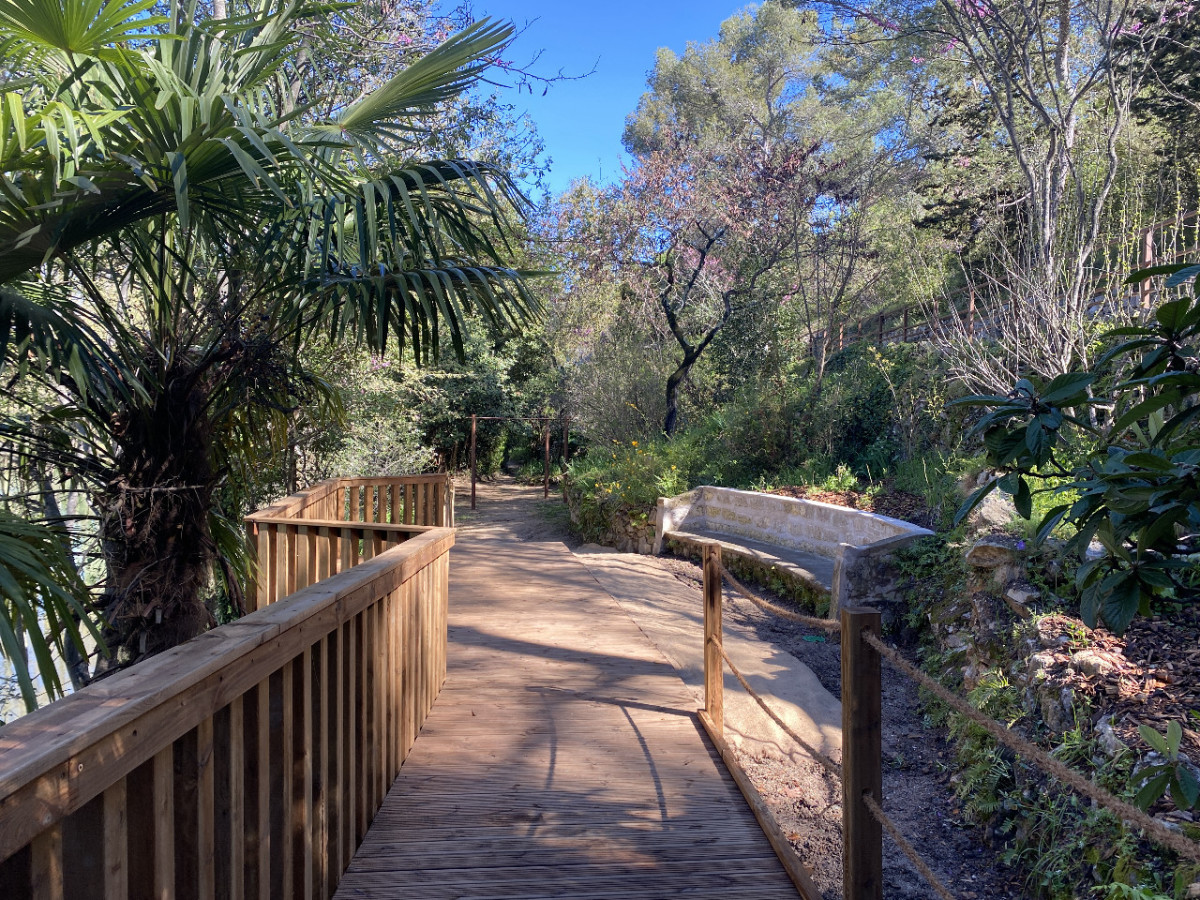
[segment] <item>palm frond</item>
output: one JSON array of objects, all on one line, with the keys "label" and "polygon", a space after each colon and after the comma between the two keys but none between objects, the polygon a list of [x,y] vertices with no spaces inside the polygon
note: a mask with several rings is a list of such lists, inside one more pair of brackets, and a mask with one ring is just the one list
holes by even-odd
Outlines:
[{"label": "palm frond", "polygon": [[38,691],[33,678],[27,649],[32,652],[33,660],[46,694],[52,699],[63,694],[64,689],[54,658],[63,659],[68,645],[72,643],[82,655],[88,654],[83,637],[87,634],[103,648],[101,636],[83,601],[88,592],[66,551],[65,535],[57,528],[27,521],[0,509],[0,648],[13,667],[26,708],[30,711],[38,706]]}]

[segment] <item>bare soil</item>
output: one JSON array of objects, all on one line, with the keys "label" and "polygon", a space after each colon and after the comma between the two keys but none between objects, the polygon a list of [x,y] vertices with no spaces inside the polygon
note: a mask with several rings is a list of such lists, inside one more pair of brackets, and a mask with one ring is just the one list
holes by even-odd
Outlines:
[{"label": "bare soil", "polygon": [[[884,807],[950,890],[962,899],[1017,900],[1023,896],[1016,872],[1003,866],[996,851],[984,846],[982,830],[964,821],[950,784],[953,751],[940,729],[927,727],[915,687],[904,679],[885,679],[883,703]],[[841,898],[841,785],[831,780],[816,762],[797,764],[740,756],[743,765],[827,899]],[[523,485],[504,476],[478,486],[478,510],[469,512],[469,484],[458,488],[458,520],[461,527],[496,532],[496,536],[519,540],[561,540],[574,547],[579,542],[568,534],[565,508],[552,492],[549,501],[543,501],[540,487]],[[840,695],[840,653],[837,643],[800,626],[770,616],[742,598],[726,592],[725,615],[754,629],[760,638],[792,654],[810,667],[832,694]],[[882,895],[889,900],[925,900],[936,895],[898,848],[885,838],[885,880]],[[660,561],[680,580],[700,591],[701,569],[689,560],[664,556]],[[782,598],[751,588],[774,603],[787,604]]]}]

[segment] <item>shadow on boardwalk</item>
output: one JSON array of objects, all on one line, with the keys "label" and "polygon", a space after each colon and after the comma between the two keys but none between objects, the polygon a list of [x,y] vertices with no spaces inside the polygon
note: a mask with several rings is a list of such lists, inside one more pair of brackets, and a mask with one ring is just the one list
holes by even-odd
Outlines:
[{"label": "shadow on boardwalk", "polygon": [[692,714],[696,703],[674,669],[562,543],[530,541],[552,529],[529,522],[527,489],[508,483],[473,518],[460,502],[460,533],[451,561],[449,676],[447,682],[410,755],[338,891],[338,897],[501,898],[619,898],[634,897],[789,898],[797,895],[736,787],[702,735]]}]

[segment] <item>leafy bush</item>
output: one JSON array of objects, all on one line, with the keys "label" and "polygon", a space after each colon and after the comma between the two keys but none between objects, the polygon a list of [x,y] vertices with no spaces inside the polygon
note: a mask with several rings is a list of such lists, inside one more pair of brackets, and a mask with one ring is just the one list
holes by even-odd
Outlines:
[{"label": "leafy bush", "polygon": [[[1169,265],[1136,273],[1131,282],[1167,273],[1166,289],[1193,283],[1193,295],[1161,304],[1151,322],[1110,332],[1121,341],[1102,357],[1093,371],[1068,371],[1045,383],[1033,378],[1020,379],[1009,394],[970,397],[958,402],[990,410],[977,426],[997,474],[960,509],[960,518],[995,487],[1012,494],[1019,515],[1031,518],[1035,494],[1048,494],[1059,501],[1042,515],[1036,536],[1040,541],[1064,520],[1077,530],[1068,547],[1082,559],[1093,539],[1103,546],[1103,556],[1083,562],[1078,571],[1082,617],[1092,627],[1100,619],[1115,632],[1122,633],[1136,614],[1149,614],[1153,600],[1190,598],[1196,549],[1194,536],[1200,529],[1200,286],[1200,266]],[[1094,395],[1103,378],[1112,378],[1110,402]],[[1102,413],[1111,401],[1110,415]]]}]

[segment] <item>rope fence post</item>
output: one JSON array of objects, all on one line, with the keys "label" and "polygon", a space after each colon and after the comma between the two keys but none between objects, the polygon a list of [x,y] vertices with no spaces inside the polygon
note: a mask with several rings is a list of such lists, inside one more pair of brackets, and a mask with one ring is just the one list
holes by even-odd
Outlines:
[{"label": "rope fence post", "polygon": [[473,414],[471,418],[470,453],[471,485],[471,509],[476,510],[476,482],[477,478],[476,455],[477,415]]},{"label": "rope fence post", "polygon": [[863,633],[881,634],[880,612],[862,607],[844,607],[841,612],[842,755],[844,900],[882,900],[883,838],[882,827],[862,798],[867,796],[882,805],[881,665],[879,652],[863,640]]},{"label": "rope fence post", "polygon": [[719,734],[723,734],[723,674],[722,641],[722,566],[720,545],[707,543],[703,547],[704,646],[705,710]]},{"label": "rope fence post", "polygon": [[543,499],[548,499],[550,475],[550,430],[551,424],[549,420],[546,420],[543,429],[544,453],[544,488]]}]

